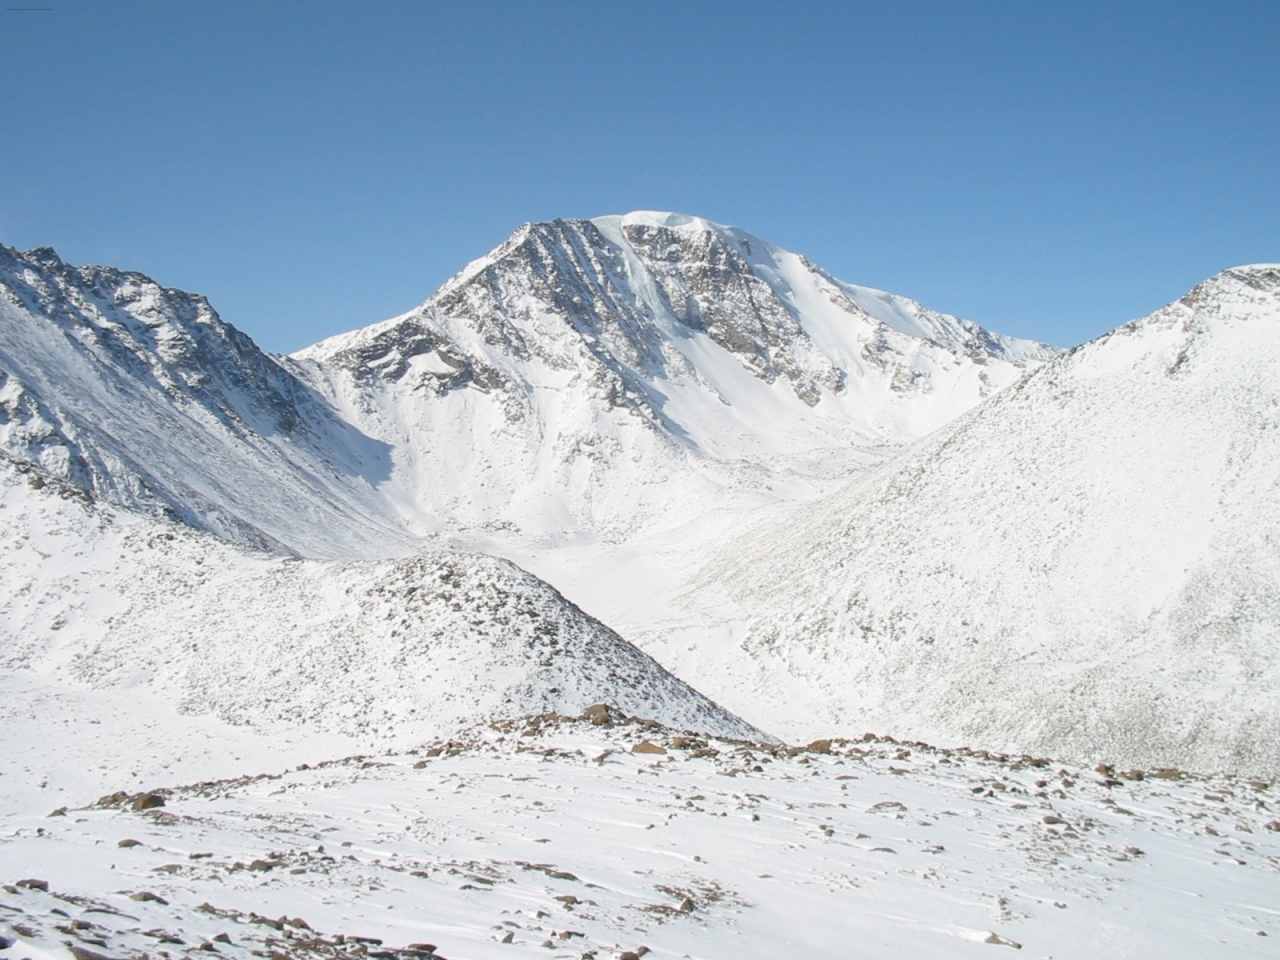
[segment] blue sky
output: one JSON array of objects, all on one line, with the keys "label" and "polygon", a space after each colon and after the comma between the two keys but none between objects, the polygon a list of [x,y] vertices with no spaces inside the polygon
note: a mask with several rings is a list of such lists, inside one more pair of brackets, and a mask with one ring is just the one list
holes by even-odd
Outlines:
[{"label": "blue sky", "polygon": [[14,2],[52,10],[1,11],[0,242],[22,248],[49,244],[74,263],[112,263],[209,296],[222,314],[269,350],[284,351],[407,310],[525,221],[651,209],[676,210],[739,226],[808,257],[843,279],[896,291],[1008,333],[1072,345],[1158,307],[1222,268],[1280,257],[1280,3],[698,3],[202,2]]}]

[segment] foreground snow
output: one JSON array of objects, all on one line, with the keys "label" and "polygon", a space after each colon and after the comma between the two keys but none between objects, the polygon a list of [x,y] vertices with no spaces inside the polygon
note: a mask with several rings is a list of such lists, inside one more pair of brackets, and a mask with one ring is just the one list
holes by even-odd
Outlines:
[{"label": "foreground snow", "polygon": [[548,715],[469,731],[409,754],[360,757],[264,776],[161,790],[164,806],[136,811],[133,797],[66,796],[61,816],[27,806],[0,819],[0,935],[15,943],[1,955],[14,958],[121,957],[190,955],[198,947],[226,957],[422,957],[430,943],[446,958],[625,957],[624,950],[656,958],[929,957],[983,956],[1020,946],[1028,956],[1052,958],[1274,956],[1280,920],[1272,902],[1280,868],[1280,835],[1269,784],[1231,779],[1101,773],[1030,758],[1003,758],[868,738],[790,751],[772,745],[698,738],[598,711],[612,726]]}]

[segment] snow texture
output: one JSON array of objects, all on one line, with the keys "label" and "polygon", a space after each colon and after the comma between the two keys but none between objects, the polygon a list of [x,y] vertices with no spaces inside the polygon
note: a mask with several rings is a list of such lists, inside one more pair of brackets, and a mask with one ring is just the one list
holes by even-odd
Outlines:
[{"label": "snow texture", "polygon": [[832,730],[872,728],[940,743],[965,743],[1074,758],[1272,775],[1280,773],[1280,322],[1280,266],[1260,265],[1229,270],[1198,286],[1180,301],[1060,357],[875,472],[774,527],[732,544],[704,569],[702,603],[717,595],[730,602],[741,677],[754,672],[756,686],[805,691],[790,706],[792,723],[807,715]]}]

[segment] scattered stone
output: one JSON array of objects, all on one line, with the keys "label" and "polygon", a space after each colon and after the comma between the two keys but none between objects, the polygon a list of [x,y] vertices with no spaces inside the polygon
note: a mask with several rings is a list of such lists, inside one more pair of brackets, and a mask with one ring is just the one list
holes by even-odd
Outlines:
[{"label": "scattered stone", "polygon": [[989,944],[1006,945],[1018,949],[1022,949],[1022,945],[1018,942],[999,936],[993,932],[986,938],[984,942]]},{"label": "scattered stone", "polygon": [[882,801],[875,804],[868,809],[868,812],[884,812],[897,810],[904,811],[907,809],[905,805],[896,801]]},{"label": "scattered stone", "polygon": [[217,934],[212,938],[214,941],[226,944],[232,944],[232,940],[228,934],[223,932]]},{"label": "scattered stone", "polygon": [[87,949],[78,945],[68,944],[67,948],[77,960],[113,960],[103,955]]}]

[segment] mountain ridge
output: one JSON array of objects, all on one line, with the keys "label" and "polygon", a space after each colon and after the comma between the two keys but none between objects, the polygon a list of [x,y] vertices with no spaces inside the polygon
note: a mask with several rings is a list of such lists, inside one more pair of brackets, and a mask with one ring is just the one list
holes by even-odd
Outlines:
[{"label": "mountain ridge", "polygon": [[1000,337],[900,298],[837,282],[801,258],[741,231],[674,214],[641,214],[524,225],[487,256],[471,263],[413,312],[314,345],[289,357],[266,355],[200,297],[161,286],[140,273],[64,264],[50,248],[0,253],[0,447],[131,507],[277,552],[331,558],[399,555],[434,546],[624,542],[656,526],[682,523],[722,499],[747,505],[820,493],[843,472],[865,468],[1043,360],[1051,348]]}]

